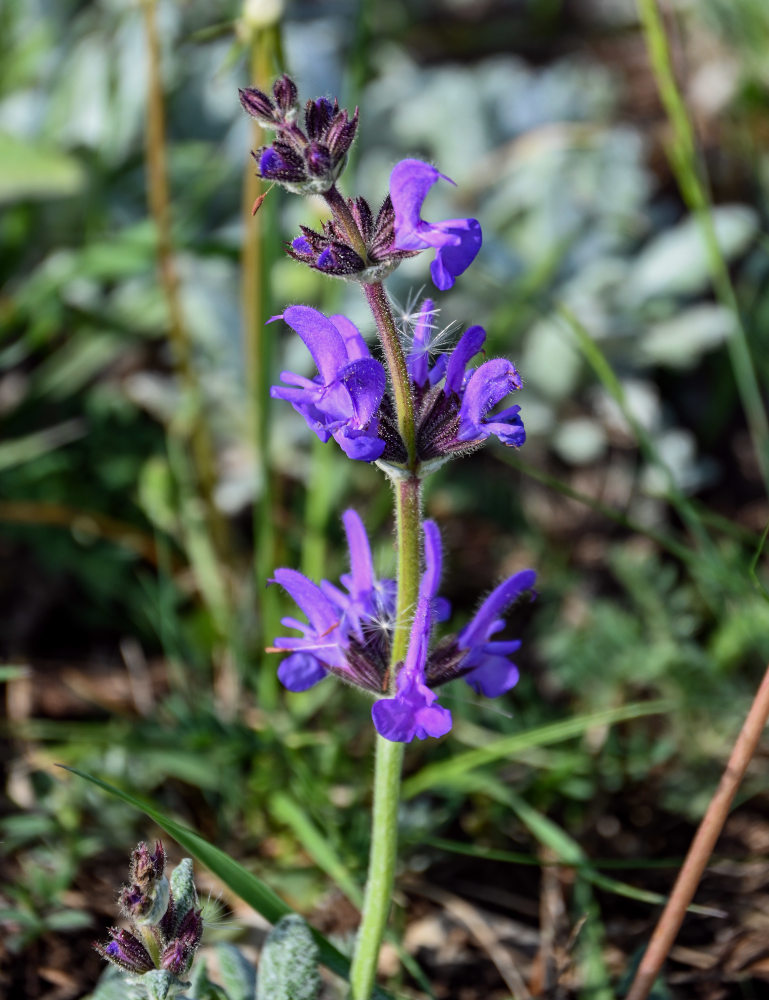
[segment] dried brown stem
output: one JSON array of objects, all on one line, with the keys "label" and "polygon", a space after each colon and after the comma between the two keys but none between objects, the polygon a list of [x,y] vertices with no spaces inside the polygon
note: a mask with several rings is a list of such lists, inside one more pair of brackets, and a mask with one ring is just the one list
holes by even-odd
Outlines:
[{"label": "dried brown stem", "polygon": [[146,161],[149,209],[157,231],[157,252],[159,275],[169,314],[169,334],[177,375],[185,391],[192,400],[195,409],[191,431],[191,445],[198,486],[205,509],[208,527],[217,555],[226,561],[228,549],[228,535],[226,521],[216,507],[213,498],[216,477],[212,441],[202,413],[202,395],[192,361],[191,347],[182,309],[172,235],[166,148],[165,114],[164,110],[160,42],[156,20],[155,0],[144,0],[143,5],[148,53]]},{"label": "dried brown stem", "polygon": [[717,840],[726,821],[731,804],[757,746],[769,716],[769,667],[766,672],[738,737],[718,787],[702,820],[677,879],[669,900],[659,920],[625,1000],[645,1000],[673,944]]}]

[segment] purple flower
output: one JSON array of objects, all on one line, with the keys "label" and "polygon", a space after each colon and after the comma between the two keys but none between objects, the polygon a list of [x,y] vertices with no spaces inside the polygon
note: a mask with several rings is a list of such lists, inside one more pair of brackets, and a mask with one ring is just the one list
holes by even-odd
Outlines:
[{"label": "purple flower", "polygon": [[508,395],[522,387],[521,379],[514,365],[506,359],[495,359],[487,361],[474,371],[466,372],[466,367],[471,358],[481,349],[486,337],[485,330],[479,326],[473,326],[467,330],[458,343],[449,359],[444,387],[445,395],[456,394],[461,400],[459,411],[459,425],[456,436],[456,443],[470,442],[479,443],[493,433],[507,446],[521,447],[525,440],[525,432],[519,415],[520,407],[516,405],[505,409],[487,419],[490,410]]},{"label": "purple flower", "polygon": [[474,618],[457,636],[443,638],[431,648],[433,624],[448,618],[448,602],[438,596],[442,561],[440,535],[434,521],[424,522],[424,567],[407,651],[403,664],[396,664],[396,677],[392,678],[391,653],[396,614],[395,581],[378,579],[374,573],[369,543],[361,519],[350,509],[342,516],[350,550],[350,573],[343,575],[339,587],[325,580],[318,585],[292,569],[278,569],[273,579],[284,587],[305,614],[307,623],[288,617],[281,622],[302,635],[276,638],[273,650],[290,652],[277,671],[281,682],[292,691],[303,691],[331,673],[378,697],[371,709],[376,731],[391,741],[401,742],[443,736],[451,727],[451,713],[438,704],[434,688],[462,676],[475,691],[494,697],[510,689],[518,680],[518,669],[508,658],[521,644],[517,641],[502,641],[492,638],[505,624],[500,616],[519,595],[532,586],[536,574],[526,569],[503,583],[484,601]]},{"label": "purple flower", "polygon": [[437,248],[436,256],[431,265],[431,274],[436,287],[443,291],[452,287],[455,278],[466,270],[479,252],[482,241],[481,227],[476,219],[454,219],[430,224],[421,218],[422,205],[431,186],[440,178],[455,183],[427,163],[414,159],[407,159],[399,162],[393,169],[390,180],[390,193],[395,214],[395,247],[400,250],[418,251],[431,247]]},{"label": "purple flower", "polygon": [[273,649],[294,651],[280,666],[277,673],[282,684],[291,691],[303,691],[320,681],[330,672],[341,678],[378,693],[381,689],[381,674],[386,664],[386,632],[395,610],[395,583],[388,579],[378,579],[374,573],[371,551],[362,521],[354,510],[348,510],[342,515],[349,548],[351,573],[341,576],[342,589],[325,580],[317,585],[295,570],[277,569],[273,579],[288,592],[306,616],[308,625],[289,616],[282,619],[283,626],[302,632],[302,637],[278,637]]},{"label": "purple flower", "polygon": [[441,544],[438,529],[434,522],[427,520],[424,524],[426,568],[421,580],[417,605],[411,630],[408,650],[404,663],[397,676],[395,697],[378,699],[372,707],[372,719],[379,734],[392,742],[409,742],[415,738],[439,737],[444,735],[452,728],[451,712],[436,703],[437,695],[426,684],[425,671],[428,655],[434,603],[437,596],[441,563]]},{"label": "purple flower", "polygon": [[504,619],[500,617],[521,594],[533,587],[537,575],[531,570],[523,570],[505,580],[486,598],[473,618],[457,636],[457,648],[466,653],[459,666],[465,680],[476,693],[495,698],[515,686],[519,678],[518,667],[507,658],[519,649],[521,644],[519,640],[499,641],[491,638],[505,626]]},{"label": "purple flower", "polygon": [[271,397],[288,400],[322,441],[327,441],[332,435],[350,458],[365,461],[375,461],[382,453],[386,444],[377,436],[378,422],[376,416],[385,391],[386,375],[381,363],[372,358],[362,337],[354,325],[343,316],[338,315],[328,318],[316,310],[306,306],[290,306],[281,317],[299,335],[309,349],[319,373],[313,380],[287,371],[281,372],[281,378],[288,386],[272,386]]},{"label": "purple flower", "polygon": [[[519,413],[521,407],[511,406],[494,413],[494,408],[509,394],[521,388],[522,382],[514,365],[505,358],[486,361],[476,369],[467,368],[473,357],[481,352],[486,338],[485,330],[477,325],[470,327],[462,336],[451,353],[440,353],[431,364],[430,354],[435,341],[434,322],[436,312],[431,299],[426,299],[417,315],[407,360],[407,367],[411,381],[415,418],[417,458],[424,471],[438,466],[451,457],[467,453],[481,446],[488,437],[494,435],[505,445],[519,447],[525,442],[525,432]],[[380,414],[380,435],[386,442],[382,460],[396,463],[405,461],[405,449],[397,434],[392,407],[384,406]]]}]

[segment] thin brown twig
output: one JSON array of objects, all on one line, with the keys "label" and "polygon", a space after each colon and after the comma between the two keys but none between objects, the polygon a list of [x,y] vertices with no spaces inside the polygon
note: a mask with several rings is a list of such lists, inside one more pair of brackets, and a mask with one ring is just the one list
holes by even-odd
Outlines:
[{"label": "thin brown twig", "polygon": [[673,944],[718,838],[726,821],[732,801],[756,749],[769,716],[769,669],[768,667],[736,742],[718,787],[702,820],[677,879],[667,904],[659,920],[625,1000],[645,1000]]},{"label": "thin brown twig", "polygon": [[169,335],[177,374],[194,407],[191,431],[191,445],[198,486],[205,510],[208,527],[216,552],[225,562],[228,550],[228,531],[226,521],[217,508],[213,498],[216,478],[212,441],[202,413],[202,395],[193,364],[191,346],[182,308],[172,234],[167,162],[165,118],[161,64],[161,50],[156,18],[156,0],[143,0],[148,57],[146,145],[146,161],[149,209],[157,230],[157,252],[159,275],[169,313]]},{"label": "thin brown twig", "polygon": [[410,887],[411,890],[440,904],[453,919],[461,923],[487,954],[516,1000],[532,1000],[532,996],[508,949],[500,943],[483,911],[466,900],[450,892],[435,886],[420,883]]},{"label": "thin brown twig", "polygon": [[158,566],[158,555],[155,541],[139,528],[96,511],[76,509],[53,501],[0,501],[0,522],[23,524],[62,526],[88,537],[104,539],[127,550],[154,565]]}]

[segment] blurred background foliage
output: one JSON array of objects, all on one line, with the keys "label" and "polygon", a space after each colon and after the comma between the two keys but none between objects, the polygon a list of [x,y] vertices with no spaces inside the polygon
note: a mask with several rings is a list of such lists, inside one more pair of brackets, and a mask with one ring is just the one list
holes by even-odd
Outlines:
[{"label": "blurred background foliage", "polygon": [[[260,189],[247,151],[259,142],[237,101],[237,87],[291,71],[304,99],[326,93],[361,108],[361,132],[342,188],[379,202],[397,158],[427,157],[458,183],[430,193],[432,213],[477,216],[485,229],[482,256],[443,304],[442,323],[487,327],[490,353],[511,356],[526,379],[520,398],[529,438],[520,455],[494,447],[440,471],[427,486],[427,511],[440,521],[448,554],[444,589],[460,622],[497,578],[530,564],[540,571],[539,601],[517,615],[522,683],[500,703],[446,695],[457,723],[450,739],[409,749],[411,791],[404,807],[404,874],[428,884],[500,883],[482,852],[500,850],[577,865],[571,920],[589,912],[596,928],[618,909],[616,885],[596,904],[592,863],[645,861],[684,849],[690,824],[701,813],[769,654],[769,609],[761,535],[769,519],[764,469],[769,451],[730,344],[745,338],[760,386],[769,380],[769,259],[767,245],[769,12],[762,0],[683,0],[663,6],[673,67],[698,144],[689,161],[669,163],[679,137],[660,102],[636,8],[630,0],[456,0],[311,2],[4,0],[0,10],[0,582],[5,709],[1,830],[3,974],[10,996],[79,997],[99,971],[87,944],[111,903],[125,854],[146,831],[140,818],[52,768],[60,760],[143,792],[255,869],[301,911],[332,909],[327,928],[349,934],[331,891],[362,883],[367,858],[370,726],[366,704],[332,683],[284,699],[267,654],[285,599],[264,584],[276,564],[335,579],[345,567],[338,514],[352,504],[365,516],[381,571],[393,569],[390,496],[379,472],[312,441],[298,415],[265,397],[280,368],[306,369],[302,346],[265,320],[293,301],[347,314],[373,334],[358,288],[326,282],[283,256],[281,243],[322,217],[323,205],[271,191],[253,220],[249,209]],[[586,933],[573,988],[601,997],[615,970],[600,933]],[[428,288],[424,258],[404,263],[388,284],[405,314]],[[637,894],[634,932],[621,945],[629,955],[650,928],[655,909]],[[481,898],[499,914],[517,913],[519,897],[503,889]],[[665,891],[670,875],[631,871],[626,881]],[[758,768],[743,791],[761,813],[768,805]],[[532,867],[519,879],[535,915],[540,886]],[[483,996],[506,994],[492,966]],[[690,197],[698,182],[707,196],[705,210]]]}]

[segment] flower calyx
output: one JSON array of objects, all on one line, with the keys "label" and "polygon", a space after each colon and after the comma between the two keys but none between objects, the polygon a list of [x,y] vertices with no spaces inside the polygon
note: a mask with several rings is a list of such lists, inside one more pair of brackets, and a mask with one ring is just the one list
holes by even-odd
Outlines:
[{"label": "flower calyx", "polygon": [[365,260],[353,245],[345,228],[335,216],[324,222],[320,233],[301,225],[301,234],[288,245],[287,252],[295,260],[305,264],[325,275],[366,283],[379,283],[397,267],[401,260],[415,256],[419,251],[401,250],[395,248],[394,213],[389,194],[375,217],[367,201],[361,197],[347,200],[346,204],[365,246]]}]

